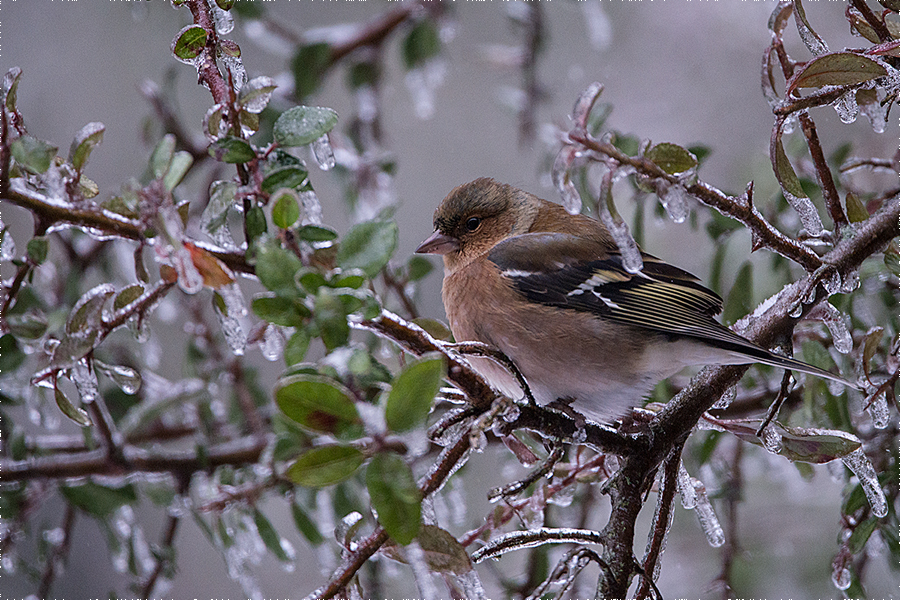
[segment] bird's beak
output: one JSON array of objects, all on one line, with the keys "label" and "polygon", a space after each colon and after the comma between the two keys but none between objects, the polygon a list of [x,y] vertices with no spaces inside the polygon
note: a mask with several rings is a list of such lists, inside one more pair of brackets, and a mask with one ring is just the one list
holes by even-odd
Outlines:
[{"label": "bird's beak", "polygon": [[440,230],[436,230],[433,234],[419,245],[415,252],[422,254],[433,254],[446,255],[459,249],[459,240],[453,237],[443,234]]}]

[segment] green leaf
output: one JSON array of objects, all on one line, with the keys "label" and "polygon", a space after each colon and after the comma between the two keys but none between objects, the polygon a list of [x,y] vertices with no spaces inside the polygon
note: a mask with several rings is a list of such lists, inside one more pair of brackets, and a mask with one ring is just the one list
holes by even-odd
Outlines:
[{"label": "green leaf", "polygon": [[870,517],[856,526],[847,541],[848,547],[853,554],[858,554],[863,550],[868,540],[878,525],[879,519],[875,517]]},{"label": "green leaf", "polygon": [[267,232],[267,223],[265,213],[261,207],[254,205],[245,215],[245,227],[247,236],[251,242],[256,240]]},{"label": "green leaf", "polygon": [[864,204],[854,192],[848,192],[846,196],[846,206],[848,219],[852,223],[862,222],[869,218],[869,214]]},{"label": "green leaf", "polygon": [[309,144],[330,131],[336,124],[338,120],[338,114],[331,108],[306,106],[296,106],[281,114],[275,123],[273,133],[275,141],[282,146],[300,146]]},{"label": "green leaf", "polygon": [[418,255],[414,255],[408,260],[407,267],[408,279],[411,281],[416,281],[425,277],[433,271],[434,265],[430,260]]},{"label": "green leaf", "polygon": [[285,344],[284,353],[284,362],[288,367],[302,362],[310,345],[311,337],[309,333],[304,327],[295,331]]},{"label": "green leaf", "polygon": [[105,126],[99,122],[92,122],[84,126],[76,135],[70,147],[69,155],[69,159],[76,171],[80,173],[87,161],[93,148],[102,142]]},{"label": "green leaf", "polygon": [[189,170],[193,163],[193,157],[188,151],[178,151],[173,157],[169,169],[163,178],[163,184],[166,190],[170,192],[177,187]]},{"label": "green leaf", "polygon": [[296,298],[300,293],[294,281],[295,274],[303,266],[300,260],[296,255],[281,247],[274,239],[258,245],[255,258],[255,271],[262,284],[271,291],[289,298]]},{"label": "green leaf", "polygon": [[347,78],[348,86],[352,89],[356,89],[365,86],[373,86],[379,79],[381,75],[381,70],[378,62],[372,61],[355,62],[349,69]]},{"label": "green leaf", "polygon": [[728,295],[723,312],[722,318],[724,323],[733,323],[750,311],[752,307],[753,297],[753,289],[752,264],[746,261],[741,267],[737,275],[734,283]]},{"label": "green leaf", "polygon": [[210,144],[208,151],[211,156],[219,161],[231,164],[246,163],[254,159],[256,156],[254,149],[247,141],[241,138],[232,136],[221,138]]},{"label": "green leaf", "polygon": [[236,0],[215,0],[217,6],[223,10],[228,11],[234,6]]},{"label": "green leaf", "polygon": [[31,262],[36,265],[39,265],[45,261],[48,253],[48,239],[42,235],[29,240],[26,246],[26,255]]},{"label": "green leaf", "polygon": [[773,166],[776,177],[784,190],[793,195],[799,198],[804,198],[809,197],[803,189],[801,183],[784,151],[780,135],[775,139],[774,149]]},{"label": "green leaf", "polygon": [[76,486],[60,486],[60,491],[68,502],[93,516],[100,518],[108,517],[122,506],[133,504],[137,502],[137,495],[134,486],[130,484],[117,488],[104,486],[91,482]]},{"label": "green leaf", "polygon": [[349,339],[350,329],[347,318],[348,311],[341,299],[325,286],[318,290],[316,298],[314,311],[315,321],[318,326],[322,341],[329,351],[341,346],[346,345]]},{"label": "green leaf", "polygon": [[66,322],[65,333],[71,334],[97,327],[100,323],[103,307],[108,299],[115,294],[115,288],[110,284],[100,284],[82,295],[73,308]]},{"label": "green leaf", "polygon": [[23,71],[18,67],[11,67],[4,75],[2,79],[2,84],[0,84],[0,95],[7,109],[11,112],[17,111],[17,88]]},{"label": "green leaf", "polygon": [[272,219],[275,226],[284,229],[291,227],[299,219],[300,213],[297,196],[292,190],[285,190],[279,195],[278,195],[272,210]]},{"label": "green leaf", "polygon": [[645,157],[653,162],[668,174],[675,175],[689,170],[697,166],[697,158],[689,151],[675,144],[667,143],[661,143],[652,147],[646,152]]},{"label": "green leaf", "polygon": [[269,194],[273,194],[278,190],[283,188],[296,189],[302,188],[308,181],[308,171],[304,168],[300,166],[287,166],[270,171],[264,178],[261,185],[262,190]]},{"label": "green leaf", "polygon": [[14,140],[11,144],[10,150],[13,157],[19,165],[34,173],[40,174],[45,172],[49,167],[53,158],[57,155],[58,148],[38,139],[26,134]]},{"label": "green leaf", "polygon": [[324,539],[319,530],[315,522],[310,518],[299,504],[294,501],[291,505],[292,515],[296,526],[298,530],[312,545],[316,546],[322,543]]},{"label": "green leaf", "polygon": [[207,41],[207,34],[206,30],[198,25],[188,25],[181,29],[172,41],[171,48],[174,55],[180,60],[189,62],[197,58],[203,50]]},{"label": "green leaf", "polygon": [[172,134],[167,134],[159,141],[151,154],[149,165],[149,179],[158,179],[164,176],[169,169],[174,155],[176,144],[176,137]]},{"label": "green leaf", "polygon": [[303,225],[297,229],[297,237],[302,240],[309,242],[322,242],[331,241],[337,238],[337,233],[333,230],[326,227],[314,225]]},{"label": "green leaf", "polygon": [[[9,327],[9,331],[18,338],[34,340],[40,338],[47,331],[48,325],[47,319],[43,314],[30,310],[21,314],[11,314],[7,316],[7,323]],[[0,353],[7,351],[0,347]],[[0,374],[6,371],[2,368],[0,368]]]},{"label": "green leaf", "polygon": [[289,479],[297,484],[309,487],[325,487],[333,485],[345,480],[352,476],[362,464],[365,458],[362,452],[352,446],[331,445],[318,447],[308,451],[299,457],[288,469],[286,474]]},{"label": "green leaf", "polygon": [[392,221],[367,221],[354,226],[341,241],[337,256],[337,264],[345,269],[352,268],[362,269],[370,278],[374,278],[387,263],[393,254],[397,246],[399,234],[397,224]]},{"label": "green leaf", "polygon": [[862,55],[850,52],[838,52],[819,56],[808,62],[791,80],[787,85],[787,95],[799,88],[819,87],[831,85],[852,85],[861,83],[886,76],[887,72],[884,67],[873,60]]},{"label": "green leaf", "polygon": [[420,66],[440,52],[440,38],[436,25],[431,20],[423,19],[412,28],[404,40],[402,51],[404,61],[407,71]]},{"label": "green leaf", "polygon": [[26,357],[15,338],[10,332],[0,336],[0,374],[6,375],[15,370],[23,363]]},{"label": "green leaf", "polygon": [[895,276],[900,277],[900,254],[893,252],[886,251],[884,254],[884,263],[889,272]]},{"label": "green leaf", "polygon": [[304,314],[309,317],[309,311],[306,307],[294,300],[281,296],[263,296],[252,299],[251,305],[253,312],[262,319],[275,324],[287,327],[298,327],[304,323]]},{"label": "green leaf", "polygon": [[81,408],[74,405],[57,386],[54,389],[56,403],[64,415],[74,422],[83,427],[90,427],[92,422],[87,412]]},{"label": "green leaf", "polygon": [[300,98],[304,98],[317,90],[331,62],[331,48],[329,44],[323,42],[304,46],[298,49],[291,62],[291,68],[294,78],[295,95]]},{"label": "green leaf", "polygon": [[397,455],[390,453],[380,453],[373,457],[366,470],[366,483],[372,505],[376,512],[380,523],[393,540],[403,545],[409,544],[417,535],[421,526],[421,495],[409,466]]},{"label": "green leaf", "polygon": [[385,415],[388,428],[396,432],[406,431],[424,423],[445,375],[445,364],[441,355],[430,355],[410,364],[394,379],[385,407]]},{"label": "green leaf", "polygon": [[282,562],[290,562],[291,558],[285,551],[283,546],[281,537],[271,523],[258,508],[254,508],[253,513],[253,518],[258,532],[268,550]]},{"label": "green leaf", "polygon": [[276,385],[275,392],[276,403],[285,415],[308,429],[331,433],[343,438],[355,438],[362,433],[361,421],[350,392],[338,384],[323,377],[304,375],[297,375],[281,379]]}]

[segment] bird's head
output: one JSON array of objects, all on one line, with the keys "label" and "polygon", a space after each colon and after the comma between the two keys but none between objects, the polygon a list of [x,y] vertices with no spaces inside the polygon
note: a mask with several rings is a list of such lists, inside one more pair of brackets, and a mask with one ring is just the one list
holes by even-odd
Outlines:
[{"label": "bird's head", "polygon": [[441,202],[434,214],[434,233],[416,249],[417,253],[443,255],[447,272],[453,272],[486,253],[495,245],[506,238],[528,232],[535,219],[541,201],[533,195],[508,185],[499,183],[489,178],[481,178],[457,187]]}]

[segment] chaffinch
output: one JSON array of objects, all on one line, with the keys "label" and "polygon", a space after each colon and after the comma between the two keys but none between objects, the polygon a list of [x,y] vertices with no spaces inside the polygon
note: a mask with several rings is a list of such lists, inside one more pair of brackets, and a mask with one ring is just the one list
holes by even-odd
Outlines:
[{"label": "chaffinch", "polygon": [[[772,353],[729,330],[712,318],[722,310],[722,299],[689,273],[642,252],[644,269],[635,274],[626,272],[617,246],[601,222],[582,215],[571,215],[561,206],[488,178],[481,178],[453,189],[437,208],[434,217],[435,231],[415,252],[442,255],[444,263],[442,298],[452,333],[457,341],[478,341],[497,348],[510,358],[524,377],[535,399],[541,404],[562,402],[590,419],[605,422],[622,416],[628,408],[640,405],[656,383],[689,366],[762,363],[848,383],[817,367]],[[510,372],[488,358],[470,357],[470,364],[500,391],[516,399],[523,394]]]}]

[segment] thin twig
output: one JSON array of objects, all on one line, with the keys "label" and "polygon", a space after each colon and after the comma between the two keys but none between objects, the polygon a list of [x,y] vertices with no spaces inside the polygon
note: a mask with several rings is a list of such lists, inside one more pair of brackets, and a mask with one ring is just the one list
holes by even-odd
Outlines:
[{"label": "thin twig", "polygon": [[62,538],[59,543],[53,546],[47,556],[45,567],[38,590],[37,597],[44,598],[48,597],[53,582],[58,572],[59,563],[64,560],[69,550],[71,543],[71,536],[74,525],[76,514],[76,510],[73,505],[67,504],[61,529],[62,531]]},{"label": "thin twig", "polygon": [[814,122],[808,113],[800,113],[799,119],[815,168],[818,180],[822,190],[825,201],[834,225],[835,230],[838,236],[849,223],[847,217],[841,204],[839,195],[829,167],[825,158],[818,136]]}]

